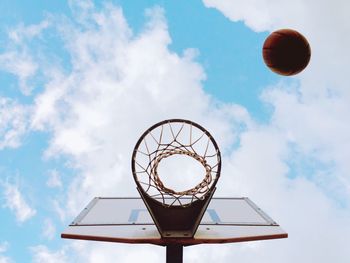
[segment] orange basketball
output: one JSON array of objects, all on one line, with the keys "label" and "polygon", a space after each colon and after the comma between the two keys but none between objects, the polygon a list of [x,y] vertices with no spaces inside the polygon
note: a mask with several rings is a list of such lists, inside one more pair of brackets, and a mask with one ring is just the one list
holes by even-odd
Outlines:
[{"label": "orange basketball", "polygon": [[307,40],[303,35],[296,31],[291,29],[282,29],[274,32],[269,35],[266,39],[264,43],[262,52],[264,61],[267,66],[274,72],[281,75],[287,76],[294,75],[302,71],[308,64],[310,60],[311,55],[311,51],[310,46]]}]

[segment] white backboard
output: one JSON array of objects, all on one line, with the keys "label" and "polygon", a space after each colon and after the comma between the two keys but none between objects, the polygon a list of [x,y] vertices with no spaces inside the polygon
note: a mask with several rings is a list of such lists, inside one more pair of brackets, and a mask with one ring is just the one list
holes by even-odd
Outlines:
[{"label": "white backboard", "polygon": [[[108,198],[96,197],[88,205],[61,235],[62,238],[104,241],[127,243],[147,243],[161,245],[165,245],[170,239],[162,239],[147,210],[141,198]],[[194,238],[185,238],[173,240],[173,242],[185,245],[189,245],[205,243],[225,243],[269,239],[286,238],[288,235],[280,226],[269,217],[248,198],[212,198],[199,226]]]}]

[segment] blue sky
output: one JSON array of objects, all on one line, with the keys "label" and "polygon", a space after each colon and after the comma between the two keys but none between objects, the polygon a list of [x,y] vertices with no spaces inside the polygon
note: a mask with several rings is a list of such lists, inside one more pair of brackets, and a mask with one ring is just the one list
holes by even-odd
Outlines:
[{"label": "blue sky", "polygon": [[[146,128],[161,120],[174,117],[190,119],[206,127],[215,137],[223,154],[223,169],[216,195],[225,196],[249,196],[286,229],[290,236],[287,240],[283,240],[216,246],[196,246],[185,250],[185,262],[196,262],[204,255],[202,262],[228,262],[232,258],[240,262],[325,262],[345,262],[350,256],[340,238],[350,236],[348,223],[350,192],[349,162],[350,150],[350,90],[347,83],[350,38],[347,34],[349,27],[345,10],[350,6],[346,1],[324,2],[303,1],[293,2],[204,0],[200,1],[37,1],[29,3],[18,1],[0,1],[0,203],[0,262],[130,262],[142,259],[147,262],[164,262],[163,248],[64,240],[60,239],[60,233],[83,207],[95,196],[137,196],[130,167],[131,152],[138,138]],[[280,28],[295,28],[309,39],[312,50],[311,62],[304,72],[294,77],[281,77],[268,70],[262,62],[261,47],[269,33]]]}]

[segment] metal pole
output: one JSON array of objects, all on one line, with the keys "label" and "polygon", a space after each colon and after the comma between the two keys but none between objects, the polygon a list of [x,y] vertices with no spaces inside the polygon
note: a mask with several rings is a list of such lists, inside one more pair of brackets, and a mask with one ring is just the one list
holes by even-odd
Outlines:
[{"label": "metal pole", "polygon": [[166,245],[166,263],[183,263],[183,247],[182,245],[174,244],[168,244],[170,245]]}]

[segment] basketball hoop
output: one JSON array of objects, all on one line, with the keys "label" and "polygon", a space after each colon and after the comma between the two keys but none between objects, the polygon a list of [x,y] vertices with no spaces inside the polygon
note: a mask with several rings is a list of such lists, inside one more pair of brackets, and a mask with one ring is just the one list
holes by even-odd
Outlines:
[{"label": "basketball hoop", "polygon": [[[203,127],[191,121],[179,119],[171,119],[157,123],[142,134],[135,147],[132,156],[132,171],[140,197],[123,198],[119,197],[95,197],[60,236],[64,238],[136,244],[150,244],[166,246],[166,263],[183,263],[183,247],[200,244],[218,244],[281,238],[285,238],[289,235],[274,221],[258,207],[248,197],[234,198],[217,198],[213,197],[221,169],[221,161],[220,152],[214,139]],[[204,169],[204,178],[198,183],[186,190],[172,189],[164,179],[163,174],[159,174],[159,164],[166,159],[181,156],[188,157],[199,163]],[[198,173],[184,165],[176,163],[171,169],[165,169],[165,174],[169,176],[170,171],[185,167],[184,171],[189,171],[189,175]],[[186,173],[182,172],[180,176]]]},{"label": "basketball hoop", "polygon": [[[138,141],[134,149],[132,159],[132,170],[135,181],[139,189],[150,197],[159,201],[166,206],[186,206],[190,205],[197,200],[202,200],[210,191],[214,189],[220,175],[221,167],[221,161],[220,152],[216,142],[209,132],[199,125],[191,121],[179,119],[165,120],[154,125],[143,134]],[[204,168],[205,172],[203,180],[192,188],[179,191],[173,189],[163,183],[158,173],[158,168],[161,161],[176,155],[181,155],[190,157],[199,162]]]}]

